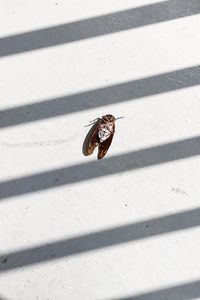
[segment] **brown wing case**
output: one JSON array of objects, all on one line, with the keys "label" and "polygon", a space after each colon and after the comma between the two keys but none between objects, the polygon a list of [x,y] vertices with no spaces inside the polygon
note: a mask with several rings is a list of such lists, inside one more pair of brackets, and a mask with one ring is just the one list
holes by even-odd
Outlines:
[{"label": "brown wing case", "polygon": [[83,154],[86,156],[91,155],[96,147],[98,146],[100,141],[99,140],[98,133],[99,127],[102,121],[101,119],[94,124],[88,133],[84,141],[83,146]]},{"label": "brown wing case", "polygon": [[99,160],[103,158],[106,154],[112,142],[112,141],[114,134],[114,133],[110,135],[104,142],[100,143],[99,144],[98,155],[97,157]]}]

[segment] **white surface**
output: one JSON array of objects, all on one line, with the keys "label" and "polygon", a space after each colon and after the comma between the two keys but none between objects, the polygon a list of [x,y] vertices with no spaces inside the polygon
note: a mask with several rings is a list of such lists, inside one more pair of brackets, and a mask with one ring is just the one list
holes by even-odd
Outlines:
[{"label": "white surface", "polygon": [[[35,1],[10,0],[0,4],[0,84],[1,100],[0,125],[1,129],[0,140],[0,298],[5,300],[118,299],[161,300],[200,299],[200,245],[199,241],[200,227],[200,117],[200,30],[200,0],[192,1],[119,0],[53,1],[49,0]],[[108,113],[126,118],[117,121],[114,139],[105,160],[96,161],[96,153],[90,157],[83,157],[82,144],[89,128],[84,126],[91,120]]]}]

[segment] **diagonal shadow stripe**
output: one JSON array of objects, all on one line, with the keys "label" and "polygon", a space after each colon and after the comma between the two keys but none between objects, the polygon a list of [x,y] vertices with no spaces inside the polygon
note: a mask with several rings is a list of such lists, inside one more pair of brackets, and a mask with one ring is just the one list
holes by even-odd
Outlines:
[{"label": "diagonal shadow stripe", "polygon": [[11,252],[0,256],[0,272],[2,272],[49,261],[93,251],[130,242],[151,238],[155,236],[166,234],[171,232],[184,230],[200,226],[200,208],[186,211],[164,216],[156,218],[148,219],[144,221],[122,226],[117,227],[80,236],[55,242],[49,243],[26,249],[22,249],[15,252]]},{"label": "diagonal shadow stripe", "polygon": [[126,101],[135,100],[149,96],[195,86],[200,85],[200,65],[192,67],[144,78],[107,87],[62,97],[52,99],[30,104],[7,109],[0,111],[0,128],[5,128],[31,122],[64,115],[93,108],[105,106],[116,103],[120,103]]},{"label": "diagonal shadow stripe", "polygon": [[27,194],[49,189],[60,187],[68,184],[72,184],[83,181],[102,177],[128,171],[135,171],[144,168],[191,157],[200,155],[200,136],[192,138],[152,147],[137,151],[130,152],[125,154],[114,156],[110,158],[105,158],[102,162],[94,161],[83,164],[79,164],[69,167],[65,167],[15,179],[1,182],[0,185],[0,199],[4,199],[25,194]]},{"label": "diagonal shadow stripe", "polygon": [[109,299],[110,300],[176,300],[199,299],[200,297],[200,282],[199,280],[191,282],[181,284],[179,285],[173,286],[162,289],[160,289],[153,291],[133,296],[122,297]]},{"label": "diagonal shadow stripe", "polygon": [[28,32],[6,37],[0,38],[0,55],[1,57],[35,50],[55,46],[104,35],[118,32],[157,23],[193,15],[200,13],[200,5],[198,0],[170,0],[163,2],[126,10],[101,16],[56,26],[38,30]]},{"label": "diagonal shadow stripe", "polygon": [[7,298],[0,296],[0,300],[9,300]]}]

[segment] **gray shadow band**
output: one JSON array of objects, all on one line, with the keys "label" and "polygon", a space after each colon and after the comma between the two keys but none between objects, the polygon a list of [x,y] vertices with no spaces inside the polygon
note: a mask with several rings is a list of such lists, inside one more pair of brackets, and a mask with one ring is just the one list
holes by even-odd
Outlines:
[{"label": "gray shadow band", "polygon": [[150,292],[144,293],[138,295],[123,297],[115,298],[111,298],[108,300],[184,300],[199,299],[200,297],[200,282],[199,280],[191,282],[187,283],[187,282],[182,284],[169,287],[162,289],[155,290]]},{"label": "gray shadow band", "polygon": [[15,179],[1,182],[0,185],[0,198],[1,200],[12,197],[36,192],[59,187],[87,180],[89,180],[128,171],[134,172],[134,171],[153,166],[175,161],[200,155],[200,136],[192,138],[152,147],[137,151],[130,152],[125,154],[119,155],[104,159],[100,162],[98,161],[94,161],[83,164],[79,164],[69,167],[65,167],[44,172]]},{"label": "gray shadow band", "polygon": [[17,54],[40,49],[64,44],[114,33],[149,25],[162,22],[194,15],[200,13],[200,4],[198,0],[171,0],[162,2],[135,8],[122,11],[101,16],[56,26],[10,36],[0,38],[0,57]]},{"label": "gray shadow band", "polygon": [[[0,272],[4,272],[23,267],[55,260],[62,258],[66,258],[71,256],[93,251],[130,242],[138,241],[139,240],[152,238],[155,236],[161,235],[176,231],[184,230],[200,226],[200,208],[196,209],[190,210],[169,215],[156,218],[148,219],[144,221],[130,224],[88,234],[56,242],[49,243],[26,249],[22,249],[15,252],[0,255]],[[132,298],[135,299],[144,299],[142,298]],[[147,298],[150,299],[159,299],[157,298]]]},{"label": "gray shadow band", "polygon": [[196,86],[200,85],[200,65],[191,67],[144,78],[110,86],[67,96],[46,100],[36,103],[29,104],[3,110],[0,111],[0,128],[4,128],[46,119],[91,109],[124,102],[129,101],[137,100],[145,97]]}]

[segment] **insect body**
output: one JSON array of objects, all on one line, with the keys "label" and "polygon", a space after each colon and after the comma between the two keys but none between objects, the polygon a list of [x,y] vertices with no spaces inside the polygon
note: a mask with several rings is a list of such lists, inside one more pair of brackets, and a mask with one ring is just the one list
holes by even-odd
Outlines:
[{"label": "insect body", "polygon": [[98,153],[97,157],[98,159],[102,159],[106,154],[111,144],[115,130],[115,122],[116,118],[112,115],[108,114],[109,115],[102,116],[102,118],[97,119],[97,120],[86,138],[86,143],[84,153],[86,155],[91,155],[96,147],[98,146]]}]

